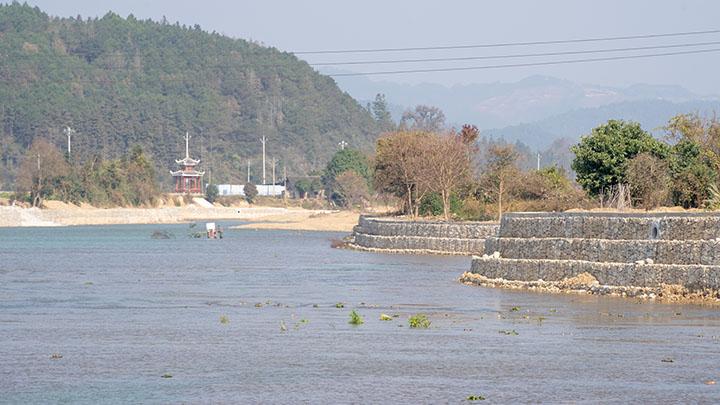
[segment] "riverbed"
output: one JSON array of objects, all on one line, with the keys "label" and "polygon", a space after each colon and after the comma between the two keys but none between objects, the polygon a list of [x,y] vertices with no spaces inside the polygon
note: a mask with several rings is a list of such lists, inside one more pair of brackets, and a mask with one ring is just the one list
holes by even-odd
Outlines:
[{"label": "riverbed", "polygon": [[[473,287],[460,284],[456,278],[470,267],[470,258],[376,254],[331,248],[331,240],[345,236],[339,233],[262,230],[226,230],[223,240],[192,239],[188,225],[135,225],[0,229],[0,403],[206,403],[210,402],[311,403],[461,403],[469,396],[482,396],[490,402],[720,402],[720,362],[720,311],[715,307],[659,304],[619,298],[547,294]],[[407,318],[422,312],[432,322],[428,329],[410,329]],[[353,309],[364,318],[361,326],[347,323]],[[153,231],[168,235],[170,239],[152,239]],[[380,314],[391,315],[391,321],[380,321]]]}]

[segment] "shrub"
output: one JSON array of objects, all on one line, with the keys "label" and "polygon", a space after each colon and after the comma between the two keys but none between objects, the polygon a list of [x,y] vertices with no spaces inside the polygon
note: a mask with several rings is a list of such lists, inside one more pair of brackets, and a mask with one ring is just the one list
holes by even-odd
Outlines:
[{"label": "shrub", "polygon": [[[419,213],[422,216],[439,216],[443,215],[443,203],[440,194],[436,193],[430,193],[423,197],[420,202]],[[450,212],[456,215],[461,212],[464,203],[453,193],[450,198]]]},{"label": "shrub", "polygon": [[206,189],[205,198],[208,202],[213,203],[215,202],[219,194],[219,191],[217,186],[213,184],[207,184]]},{"label": "shrub", "polygon": [[350,316],[349,324],[354,325],[360,325],[364,323],[364,321],[362,317],[354,310],[352,310],[349,316]]},{"label": "shrub", "polygon": [[255,200],[258,195],[258,191],[256,186],[252,183],[246,183],[243,190],[245,197],[246,201],[251,204],[254,203]]},{"label": "shrub", "polygon": [[410,328],[424,328],[426,329],[430,327],[431,323],[431,321],[429,320],[425,314],[418,314],[411,316],[409,319],[409,324]]}]

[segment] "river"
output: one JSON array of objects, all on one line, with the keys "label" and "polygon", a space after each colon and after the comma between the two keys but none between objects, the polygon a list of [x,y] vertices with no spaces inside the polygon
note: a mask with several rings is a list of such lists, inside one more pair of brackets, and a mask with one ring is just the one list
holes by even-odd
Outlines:
[{"label": "river", "polygon": [[[125,225],[57,228],[0,228],[0,403],[376,403],[463,403],[469,395],[482,396],[489,402],[720,402],[720,386],[709,383],[720,378],[720,309],[711,307],[666,305],[608,297],[545,294],[464,286],[455,279],[469,267],[469,258],[391,255],[332,249],[329,242],[341,234],[313,232],[232,230],[221,240],[189,239],[187,225]],[[425,313],[432,323],[428,329],[409,329],[408,316]],[[356,326],[347,323],[354,308],[365,320]],[[174,234],[172,239],[151,239],[155,229]],[[382,313],[394,316],[390,321],[378,320]]]}]

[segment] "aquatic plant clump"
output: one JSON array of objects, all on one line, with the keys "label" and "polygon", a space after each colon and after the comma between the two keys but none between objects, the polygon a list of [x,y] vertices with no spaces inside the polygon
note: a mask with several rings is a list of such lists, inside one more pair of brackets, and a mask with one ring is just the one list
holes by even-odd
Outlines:
[{"label": "aquatic plant clump", "polygon": [[431,323],[431,322],[427,317],[425,314],[418,314],[411,316],[409,319],[409,324],[410,328],[421,328],[426,329],[430,327]]},{"label": "aquatic plant clump", "polygon": [[349,324],[354,325],[360,325],[364,323],[364,321],[361,315],[359,314],[354,310],[352,310],[349,316],[350,316]]}]

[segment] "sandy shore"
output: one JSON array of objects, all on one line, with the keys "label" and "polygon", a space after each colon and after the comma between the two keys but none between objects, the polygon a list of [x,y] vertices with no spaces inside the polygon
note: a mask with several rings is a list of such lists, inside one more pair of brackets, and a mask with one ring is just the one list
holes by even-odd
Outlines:
[{"label": "sandy shore", "polygon": [[340,215],[330,214],[326,211],[305,210],[296,208],[258,207],[202,207],[195,204],[179,207],[141,208],[110,208],[106,209],[83,206],[79,207],[67,204],[55,203],[44,209],[7,206],[0,206],[0,227],[30,227],[129,224],[155,224],[192,222],[200,220],[222,220],[270,221],[272,222],[255,224],[251,227],[267,229],[343,230],[351,230],[350,222],[357,221],[357,214],[351,215],[342,214]]},{"label": "sandy shore", "polygon": [[236,229],[274,229],[291,230],[351,232],[353,227],[358,224],[359,213],[348,211],[321,211],[299,210],[293,210],[279,215],[273,215],[262,217],[259,221],[232,227]]}]

